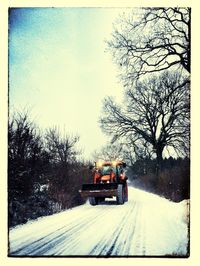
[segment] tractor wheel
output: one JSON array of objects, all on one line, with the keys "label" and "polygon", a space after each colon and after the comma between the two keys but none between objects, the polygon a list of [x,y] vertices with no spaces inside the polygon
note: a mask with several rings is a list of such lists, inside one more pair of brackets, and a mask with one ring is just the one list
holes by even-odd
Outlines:
[{"label": "tractor wheel", "polygon": [[124,192],[123,185],[121,184],[119,184],[117,190],[117,204],[121,204],[119,205],[124,204]]},{"label": "tractor wheel", "polygon": [[98,205],[98,198],[93,197],[89,197],[89,203],[93,206]]},{"label": "tractor wheel", "polygon": [[124,201],[127,202],[128,200],[128,185],[126,181],[124,188]]}]

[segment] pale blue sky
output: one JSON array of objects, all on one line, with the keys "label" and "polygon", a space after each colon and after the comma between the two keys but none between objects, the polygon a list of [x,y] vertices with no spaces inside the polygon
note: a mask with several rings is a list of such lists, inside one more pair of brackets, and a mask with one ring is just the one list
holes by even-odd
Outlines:
[{"label": "pale blue sky", "polygon": [[84,149],[84,157],[89,158],[91,153],[105,143],[108,138],[101,131],[98,124],[98,120],[101,114],[102,102],[103,98],[107,95],[114,95],[118,101],[122,98],[123,87],[118,82],[117,74],[117,69],[112,60],[110,53],[104,51],[106,48],[105,39],[109,39],[112,31],[112,24],[118,16],[124,10],[116,8],[23,8],[21,9],[11,9],[10,14],[9,53],[9,90],[10,110],[17,109],[30,108],[36,123],[43,129],[56,125],[68,132],[80,135],[80,147]]}]

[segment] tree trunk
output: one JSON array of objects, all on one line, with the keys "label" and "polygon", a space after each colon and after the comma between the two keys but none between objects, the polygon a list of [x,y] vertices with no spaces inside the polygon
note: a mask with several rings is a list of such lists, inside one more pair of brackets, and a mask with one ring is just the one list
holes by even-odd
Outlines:
[{"label": "tree trunk", "polygon": [[160,146],[162,145],[157,145],[156,150],[156,175],[158,180],[159,175],[162,170],[163,163],[163,159],[162,155],[164,147]]}]

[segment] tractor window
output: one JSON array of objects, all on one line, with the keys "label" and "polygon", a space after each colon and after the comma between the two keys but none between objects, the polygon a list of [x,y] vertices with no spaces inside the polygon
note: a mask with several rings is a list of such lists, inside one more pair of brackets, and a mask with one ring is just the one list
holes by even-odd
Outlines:
[{"label": "tractor window", "polygon": [[103,175],[107,175],[111,174],[112,169],[111,166],[107,165],[103,166],[102,167],[100,170],[100,173]]}]

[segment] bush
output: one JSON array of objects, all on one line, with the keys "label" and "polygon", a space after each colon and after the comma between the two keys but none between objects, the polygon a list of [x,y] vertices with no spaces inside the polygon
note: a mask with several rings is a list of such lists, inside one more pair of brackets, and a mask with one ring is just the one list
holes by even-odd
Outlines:
[{"label": "bush", "polygon": [[87,163],[79,162],[76,157],[80,153],[75,146],[79,138],[67,135],[61,136],[60,132],[55,128],[47,130],[45,137],[39,134],[39,131],[34,123],[30,121],[27,113],[25,114],[18,113],[14,117],[10,118],[8,132],[8,187],[9,209],[9,226],[14,226],[18,224],[25,223],[31,219],[35,219],[42,216],[50,215],[61,210],[82,204],[86,201],[81,198],[78,191],[83,183],[87,182],[90,175]]},{"label": "bush", "polygon": [[[134,167],[135,172],[134,173],[138,178],[132,180],[133,185],[137,187],[163,196],[171,200],[176,202],[180,201],[184,199],[190,199],[190,162],[188,158],[181,159],[183,158],[174,159],[170,157],[169,159],[165,159],[163,163],[163,167],[162,171],[160,171],[158,176],[156,175],[155,170],[148,170],[146,174],[142,174],[141,168],[142,162],[137,162]],[[149,162],[148,165],[153,165],[153,160],[150,164]],[[133,171],[128,174],[133,176]],[[139,166],[138,170],[136,166]]]}]

